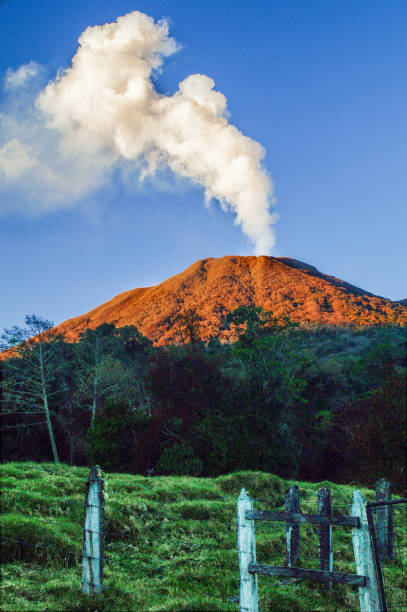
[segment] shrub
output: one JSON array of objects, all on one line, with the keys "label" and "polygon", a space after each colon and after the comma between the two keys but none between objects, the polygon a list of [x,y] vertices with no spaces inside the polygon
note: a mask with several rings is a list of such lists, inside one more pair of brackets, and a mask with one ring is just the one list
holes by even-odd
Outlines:
[{"label": "shrub", "polygon": [[136,432],[140,424],[140,420],[134,410],[129,407],[127,403],[121,400],[107,400],[96,418],[88,433],[88,441],[89,445],[88,454],[91,464],[99,464],[106,470],[122,472],[131,471],[136,443]]},{"label": "shrub", "polygon": [[160,474],[171,475],[171,474],[180,475],[199,476],[203,471],[203,464],[199,457],[194,456],[192,447],[184,444],[175,444],[174,446],[165,449],[158,462],[157,467]]}]

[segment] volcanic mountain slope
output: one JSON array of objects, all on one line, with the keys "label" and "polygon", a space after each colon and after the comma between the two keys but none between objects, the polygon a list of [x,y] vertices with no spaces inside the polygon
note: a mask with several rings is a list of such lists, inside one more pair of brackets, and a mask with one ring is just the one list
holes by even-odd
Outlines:
[{"label": "volcanic mountain slope", "polygon": [[88,327],[94,328],[106,322],[112,323],[119,327],[133,325],[156,344],[164,344],[179,340],[178,333],[174,326],[174,319],[179,313],[194,308],[202,319],[200,334],[205,341],[214,335],[226,340],[231,333],[223,328],[222,321],[225,314],[242,304],[254,304],[271,311],[277,316],[286,315],[293,321],[332,324],[372,325],[377,324],[407,324],[407,305],[376,296],[335,278],[322,274],[314,267],[292,259],[263,256],[226,256],[218,259],[209,258],[198,261],[183,272],[153,287],[135,289],[122,293],[86,314],[66,321],[56,328],[69,341],[76,340],[81,332]]}]

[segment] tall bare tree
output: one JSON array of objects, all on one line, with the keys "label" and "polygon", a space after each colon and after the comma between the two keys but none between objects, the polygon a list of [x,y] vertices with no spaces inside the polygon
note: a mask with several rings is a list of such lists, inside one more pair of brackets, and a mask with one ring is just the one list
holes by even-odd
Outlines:
[{"label": "tall bare tree", "polygon": [[93,424],[100,403],[109,391],[114,387],[115,383],[110,380],[105,380],[104,374],[109,371],[108,364],[106,368],[106,357],[111,354],[113,339],[112,333],[114,329],[114,325],[104,324],[94,330],[89,328],[82,333],[79,342],[76,346],[75,355],[76,370],[75,375],[76,380],[75,401],[78,405],[82,405],[86,404],[90,409],[91,413],[91,424]]},{"label": "tall bare tree", "polygon": [[123,399],[130,405],[149,412],[150,408],[150,398],[144,387],[143,380],[137,368],[137,360],[131,357],[126,359],[126,350],[132,353],[143,350],[143,346],[148,346],[148,341],[134,328],[128,328],[116,329],[112,324],[103,324],[94,330],[88,329],[84,332],[75,347],[75,361],[76,365],[74,401],[75,405],[89,409],[91,414],[91,425],[93,424],[99,410],[106,399]]},{"label": "tall bare tree", "polygon": [[54,460],[57,464],[59,460],[51,416],[50,399],[56,394],[61,393],[63,389],[58,388],[58,372],[63,365],[59,357],[58,342],[60,338],[53,330],[53,323],[36,315],[26,315],[25,320],[25,327],[14,326],[10,329],[5,329],[0,337],[0,349],[8,351],[3,366],[4,374],[2,384],[3,405],[5,409],[1,414],[12,414],[31,415],[40,414],[45,418]]}]

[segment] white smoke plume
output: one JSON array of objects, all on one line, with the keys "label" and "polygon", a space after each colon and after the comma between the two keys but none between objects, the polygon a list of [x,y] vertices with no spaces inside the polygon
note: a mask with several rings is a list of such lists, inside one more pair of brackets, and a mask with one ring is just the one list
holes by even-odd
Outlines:
[{"label": "white smoke plume", "polygon": [[[164,59],[178,51],[178,44],[169,36],[168,25],[165,21],[154,22],[151,17],[136,11],[105,25],[86,28],[79,39],[79,46],[70,66],[42,91],[36,101],[37,110],[46,117],[46,129],[59,137],[58,152],[60,166],[68,163],[69,171],[46,165],[36,149],[15,136],[0,149],[0,173],[11,179],[22,178],[25,173],[40,174],[42,183],[51,191],[56,188],[57,200],[81,196],[105,180],[110,168],[124,161],[142,164],[141,177],[155,173],[157,169],[168,167],[175,173],[202,186],[207,200],[217,199],[223,208],[232,210],[236,216],[236,222],[253,242],[258,253],[269,253],[274,243],[273,223],[277,217],[269,211],[272,198],[272,183],[261,163],[265,153],[259,143],[245,136],[229,122],[225,95],[214,89],[214,81],[205,75],[193,74],[182,81],[174,94],[169,96],[158,94],[151,78],[161,69]],[[74,173],[79,173],[78,181],[73,180]]]}]

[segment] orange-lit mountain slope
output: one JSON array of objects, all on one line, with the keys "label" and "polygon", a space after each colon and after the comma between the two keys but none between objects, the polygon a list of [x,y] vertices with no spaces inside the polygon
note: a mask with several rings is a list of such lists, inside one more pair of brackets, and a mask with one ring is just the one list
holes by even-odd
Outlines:
[{"label": "orange-lit mountain slope", "polygon": [[63,322],[57,329],[69,340],[76,340],[81,331],[89,327],[94,328],[105,322],[113,323],[117,326],[133,325],[157,344],[164,344],[178,339],[173,324],[176,314],[193,307],[202,318],[201,337],[205,339],[218,335],[225,340],[230,332],[222,328],[222,316],[242,304],[255,304],[273,312],[277,316],[285,314],[297,322],[319,322],[327,324],[346,324],[367,325],[396,323],[407,324],[407,305],[376,296],[333,277],[322,274],[314,267],[292,259],[263,256],[226,256],[218,259],[209,258],[198,261],[182,272],[153,287],[135,289],[122,293],[86,314]]}]

